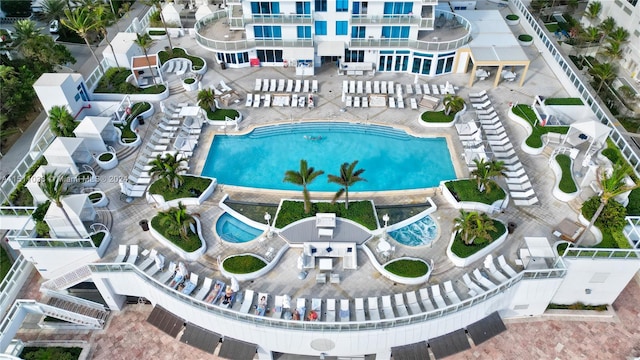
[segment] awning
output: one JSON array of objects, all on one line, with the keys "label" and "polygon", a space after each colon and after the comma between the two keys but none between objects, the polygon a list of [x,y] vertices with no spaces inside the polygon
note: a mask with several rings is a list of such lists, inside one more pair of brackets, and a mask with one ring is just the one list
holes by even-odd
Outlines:
[{"label": "awning", "polygon": [[147,320],[148,322],[156,327],[162,331],[175,338],[182,329],[184,325],[185,321],[163,308],[159,306],[155,306]]},{"label": "awning", "polygon": [[506,327],[500,317],[497,311],[490,315],[474,323],[467,326],[467,330],[474,343],[476,346],[485,341],[505,331],[506,331]]},{"label": "awning", "polygon": [[552,258],[555,256],[551,246],[547,238],[545,237],[524,237],[525,242],[530,253],[530,256],[533,257]]},{"label": "awning", "polygon": [[443,358],[471,348],[466,334],[463,328],[452,332],[429,340],[429,345],[436,359]]},{"label": "awning", "polygon": [[215,349],[220,342],[221,336],[218,334],[197,326],[190,323],[187,323],[185,330],[180,340],[180,341],[202,350],[212,354],[214,353]]},{"label": "awning", "polygon": [[391,348],[391,353],[394,360],[420,360],[429,358],[428,351],[427,343],[424,341],[422,341],[417,343],[401,346]]},{"label": "awning", "polygon": [[344,56],[345,45],[344,41],[324,41],[317,44],[317,56]]},{"label": "awning", "polygon": [[225,337],[221,347],[218,355],[221,357],[234,360],[251,360],[255,357],[258,345],[226,337]]}]

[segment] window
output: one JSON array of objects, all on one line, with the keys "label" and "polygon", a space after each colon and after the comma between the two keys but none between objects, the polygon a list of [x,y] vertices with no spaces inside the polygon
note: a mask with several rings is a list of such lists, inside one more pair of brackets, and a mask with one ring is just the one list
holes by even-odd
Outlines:
[{"label": "window", "polygon": [[257,50],[257,55],[260,61],[263,62],[283,62],[282,55],[282,50]]},{"label": "window", "polygon": [[354,26],[352,27],[352,31],[351,38],[357,39],[355,38],[366,38],[366,27],[362,26]]},{"label": "window", "polygon": [[348,35],[348,21],[336,21],[336,35]]},{"label": "window", "polygon": [[[87,101],[89,100],[86,90],[84,86],[84,83],[79,83],[81,84],[77,86],[78,94],[76,97],[79,96],[83,101]],[[78,101],[77,97],[76,100],[77,101]]]},{"label": "window", "polygon": [[412,13],[413,3],[411,2],[384,2],[384,15],[401,15],[408,14]]},{"label": "window", "polygon": [[407,39],[409,36],[410,27],[406,26],[383,26],[382,29],[382,36],[385,38],[403,39]]},{"label": "window", "polygon": [[311,37],[311,27],[309,26],[297,26],[297,34],[299,39],[310,39]]},{"label": "window", "polygon": [[310,2],[296,2],[296,14],[303,14],[307,15],[311,13],[310,8]]},{"label": "window", "polygon": [[279,7],[279,3],[277,2],[251,2],[251,6],[252,14],[279,14],[280,12]]},{"label": "window", "polygon": [[327,22],[325,21],[316,21],[315,24],[315,31],[316,35],[327,35]]},{"label": "window", "polygon": [[348,0],[336,0],[336,12],[347,12],[348,10]]},{"label": "window", "polygon": [[281,32],[281,30],[280,26],[254,26],[254,31],[256,40],[257,39],[264,39],[268,38],[269,39],[278,38],[278,39],[282,37]]},{"label": "window", "polygon": [[326,12],[327,10],[327,0],[315,0],[315,11],[318,12]]},{"label": "window", "polygon": [[364,50],[358,50],[354,51],[350,50],[345,50],[345,62],[364,62]]}]

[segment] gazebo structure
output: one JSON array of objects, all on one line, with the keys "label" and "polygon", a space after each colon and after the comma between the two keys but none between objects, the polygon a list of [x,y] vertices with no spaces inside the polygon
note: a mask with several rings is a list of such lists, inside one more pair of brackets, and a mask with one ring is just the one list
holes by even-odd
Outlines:
[{"label": "gazebo structure", "polygon": [[577,122],[570,125],[569,130],[564,138],[562,145],[566,145],[567,144],[575,147],[585,142],[589,142],[589,147],[587,151],[587,154],[594,152],[603,147],[611,131],[610,127],[597,121],[583,121],[581,122]]},{"label": "gazebo structure", "polygon": [[49,225],[51,235],[55,238],[77,238],[78,236],[73,228],[75,227],[83,238],[89,235],[89,234],[83,222],[93,222],[97,215],[95,210],[87,194],[74,194],[62,198],[61,202],[69,218],[67,219],[62,209],[52,202],[44,218],[45,222]]},{"label": "gazebo structure", "polygon": [[76,137],[84,139],[84,144],[88,150],[94,153],[101,153],[107,151],[105,142],[112,142],[116,141],[118,135],[109,117],[102,117],[86,116],[74,130]]},{"label": "gazebo structure", "polygon": [[93,160],[92,153],[88,150],[84,144],[84,139],[79,138],[57,137],[44,152],[43,155],[47,161],[48,165],[65,167],[70,167],[73,174],[78,174],[78,168],[77,164],[90,164]]},{"label": "gazebo structure", "polygon": [[151,54],[148,56],[135,56],[131,58],[131,70],[138,86],[145,87],[154,85],[154,78],[157,85],[164,82],[160,68],[160,61],[157,54]]},{"label": "gazebo structure", "polygon": [[25,185],[31,194],[36,204],[40,204],[45,202],[49,199],[44,193],[40,187],[40,182],[44,177],[45,173],[54,173],[57,175],[61,175],[66,174],[70,176],[76,175],[71,173],[72,169],[68,166],[59,166],[45,165],[39,167],[34,173],[29,181]]}]

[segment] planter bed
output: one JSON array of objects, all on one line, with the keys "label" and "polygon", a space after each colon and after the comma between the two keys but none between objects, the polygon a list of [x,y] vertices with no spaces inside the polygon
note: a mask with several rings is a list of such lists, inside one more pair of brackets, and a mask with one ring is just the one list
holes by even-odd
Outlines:
[{"label": "planter bed", "polygon": [[460,209],[491,213],[507,205],[509,201],[509,197],[506,192],[494,182],[492,186],[492,191],[488,194],[478,192],[476,182],[468,178],[460,180],[441,182],[440,187],[445,197],[455,208]]},{"label": "planter bed", "polygon": [[569,127],[567,126],[538,126],[538,122],[537,117],[529,105],[516,105],[509,110],[509,117],[524,127],[529,135],[521,147],[527,153],[535,155],[542,153],[544,146],[542,139],[542,135],[552,132],[562,134],[567,134]]},{"label": "planter bed", "polygon": [[184,259],[191,261],[196,261],[203,255],[206,250],[206,243],[202,237],[202,232],[200,220],[196,217],[195,218],[197,235],[189,230],[188,233],[189,235],[188,240],[184,240],[179,236],[173,236],[164,234],[164,230],[159,223],[160,216],[156,216],[151,219],[151,224],[149,231],[154,238],[160,241],[163,245],[168,247],[172,251]]},{"label": "planter bed", "polygon": [[304,212],[304,203],[301,201],[283,200],[281,204],[273,226],[281,229],[299,220],[315,216],[316,213],[334,213],[339,217],[350,220],[370,230],[374,230],[378,228],[376,220],[374,207],[371,201],[349,201],[349,210],[345,209],[344,202],[336,202],[334,205],[329,202],[312,202],[311,210],[308,214]]},{"label": "planter bed", "polygon": [[572,160],[568,155],[562,154],[556,155],[554,160],[549,163],[550,166],[555,175],[555,180],[554,187],[551,193],[559,200],[567,202],[578,196],[579,192],[572,175]]},{"label": "planter bed", "polygon": [[147,193],[147,199],[149,203],[153,203],[163,209],[177,206],[181,202],[185,205],[201,205],[213,192],[217,185],[217,180],[214,178],[186,175],[184,175],[184,184],[174,191],[167,191],[167,182],[161,179],[152,183]]},{"label": "planter bed", "polygon": [[446,253],[449,259],[458,267],[465,267],[485,257],[494,251],[503,244],[507,237],[508,233],[506,226],[500,221],[496,219],[492,219],[497,231],[490,232],[491,236],[495,240],[481,244],[465,245],[461,238],[457,235],[460,233],[453,233],[448,247],[447,248]]}]

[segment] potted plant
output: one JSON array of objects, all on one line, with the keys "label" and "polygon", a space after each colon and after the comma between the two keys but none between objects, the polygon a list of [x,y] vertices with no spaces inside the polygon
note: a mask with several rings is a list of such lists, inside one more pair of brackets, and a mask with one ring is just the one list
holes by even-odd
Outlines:
[{"label": "potted plant", "polygon": [[530,46],[533,42],[533,37],[530,35],[526,34],[522,34],[518,36],[518,42],[519,42],[521,46]]},{"label": "potted plant", "polygon": [[76,177],[78,183],[86,187],[92,187],[96,185],[97,181],[96,177],[94,173],[90,171],[84,171],[79,173]]},{"label": "potted plant", "polygon": [[99,190],[95,190],[91,192],[90,192],[88,196],[94,207],[103,207],[107,206],[109,201],[106,195],[103,191]]},{"label": "potted plant", "polygon": [[113,152],[107,151],[109,152],[106,152],[100,153],[96,159],[97,164],[103,169],[105,170],[109,170],[115,168],[118,164],[118,160],[116,154]]},{"label": "potted plant", "polygon": [[197,90],[198,86],[198,81],[196,78],[192,77],[188,77],[183,80],[183,86],[186,91],[192,91]]},{"label": "potted plant", "polygon": [[511,26],[518,25],[520,20],[519,16],[515,14],[510,14],[506,16],[506,23]]}]

